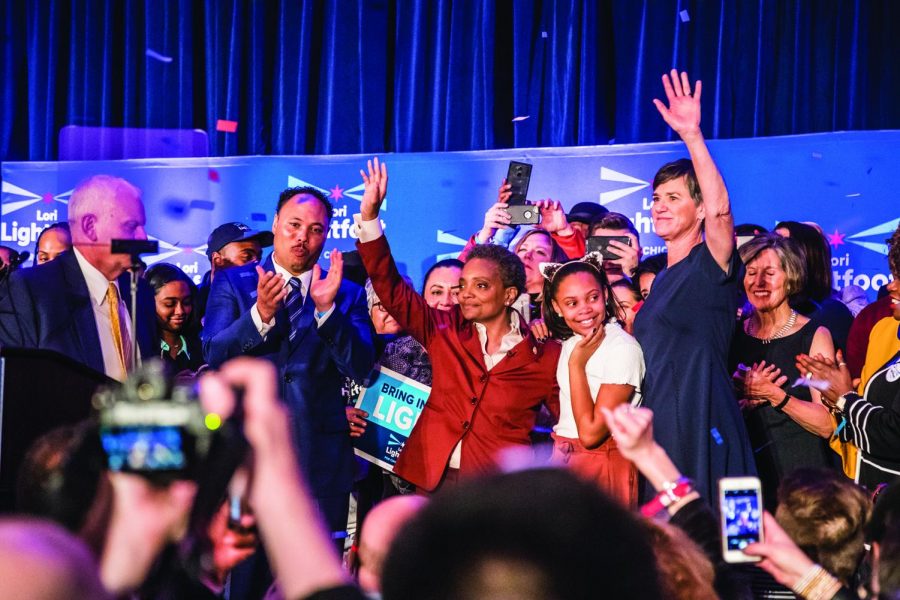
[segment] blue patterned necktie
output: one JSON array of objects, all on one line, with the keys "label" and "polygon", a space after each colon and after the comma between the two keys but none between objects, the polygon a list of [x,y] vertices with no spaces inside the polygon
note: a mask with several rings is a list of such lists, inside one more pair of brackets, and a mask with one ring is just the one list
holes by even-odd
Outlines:
[{"label": "blue patterned necktie", "polygon": [[292,289],[289,293],[286,299],[285,306],[288,313],[290,325],[289,341],[293,341],[298,332],[298,328],[303,305],[303,297],[301,289],[301,284],[299,278],[295,277],[291,277],[288,282]]}]

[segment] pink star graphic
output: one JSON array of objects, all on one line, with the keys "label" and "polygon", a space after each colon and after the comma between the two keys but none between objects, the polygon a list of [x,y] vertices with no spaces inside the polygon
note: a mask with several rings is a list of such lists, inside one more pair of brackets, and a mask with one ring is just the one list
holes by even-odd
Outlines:
[{"label": "pink star graphic", "polygon": [[835,248],[845,243],[844,240],[845,235],[838,232],[837,228],[833,234],[828,234],[827,236],[829,244]]},{"label": "pink star graphic", "polygon": [[329,190],[331,199],[336,200],[343,198],[343,189],[338,186],[340,185],[335,185],[335,187]]},{"label": "pink star graphic", "polygon": [[49,193],[44,193],[42,196],[42,201],[46,204],[50,204],[54,202],[54,196],[53,194],[48,192]]}]

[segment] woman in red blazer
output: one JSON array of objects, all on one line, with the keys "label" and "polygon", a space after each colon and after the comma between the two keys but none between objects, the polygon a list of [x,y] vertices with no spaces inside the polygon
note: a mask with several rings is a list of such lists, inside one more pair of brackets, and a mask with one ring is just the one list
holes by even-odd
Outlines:
[{"label": "woman in red blazer", "polygon": [[387,167],[376,159],[363,174],[365,190],[361,205],[357,248],[380,301],[401,326],[425,346],[433,364],[432,392],[395,465],[394,472],[423,490],[434,491],[442,484],[493,470],[498,452],[511,446],[530,446],[529,436],[542,403],[557,417],[559,413],[558,387],[555,374],[561,346],[555,342],[537,342],[522,317],[510,307],[525,288],[524,266],[516,256],[500,246],[479,246],[470,253],[461,275],[458,305],[448,312],[434,309],[400,277],[377,217],[387,189]]}]

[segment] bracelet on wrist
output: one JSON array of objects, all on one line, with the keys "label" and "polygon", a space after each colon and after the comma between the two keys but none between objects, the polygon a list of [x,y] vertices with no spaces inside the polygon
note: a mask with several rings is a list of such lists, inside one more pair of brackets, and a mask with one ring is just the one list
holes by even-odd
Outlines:
[{"label": "bracelet on wrist", "polygon": [[830,600],[840,590],[841,586],[840,582],[819,564],[814,564],[791,588],[797,595],[807,600]]},{"label": "bracelet on wrist", "polygon": [[786,393],[783,399],[777,404],[772,407],[779,412],[783,412],[784,407],[787,405],[791,398],[790,394]]},{"label": "bracelet on wrist", "polygon": [[663,483],[657,495],[651,500],[642,506],[640,510],[643,515],[647,517],[652,517],[666,509],[673,504],[681,500],[694,490],[693,482],[688,477],[681,477],[677,480]]}]

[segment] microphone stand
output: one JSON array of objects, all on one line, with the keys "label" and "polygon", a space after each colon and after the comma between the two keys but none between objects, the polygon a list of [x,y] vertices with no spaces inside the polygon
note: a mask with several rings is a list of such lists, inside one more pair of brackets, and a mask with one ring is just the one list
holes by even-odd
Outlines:
[{"label": "microphone stand", "polygon": [[142,265],[140,257],[141,254],[158,254],[158,240],[127,240],[113,239],[111,243],[111,254],[126,254],[130,256],[131,264],[128,269],[130,273],[130,304],[131,330],[130,335],[132,352],[131,371],[136,370],[141,364],[137,342],[137,305],[138,273]]}]

